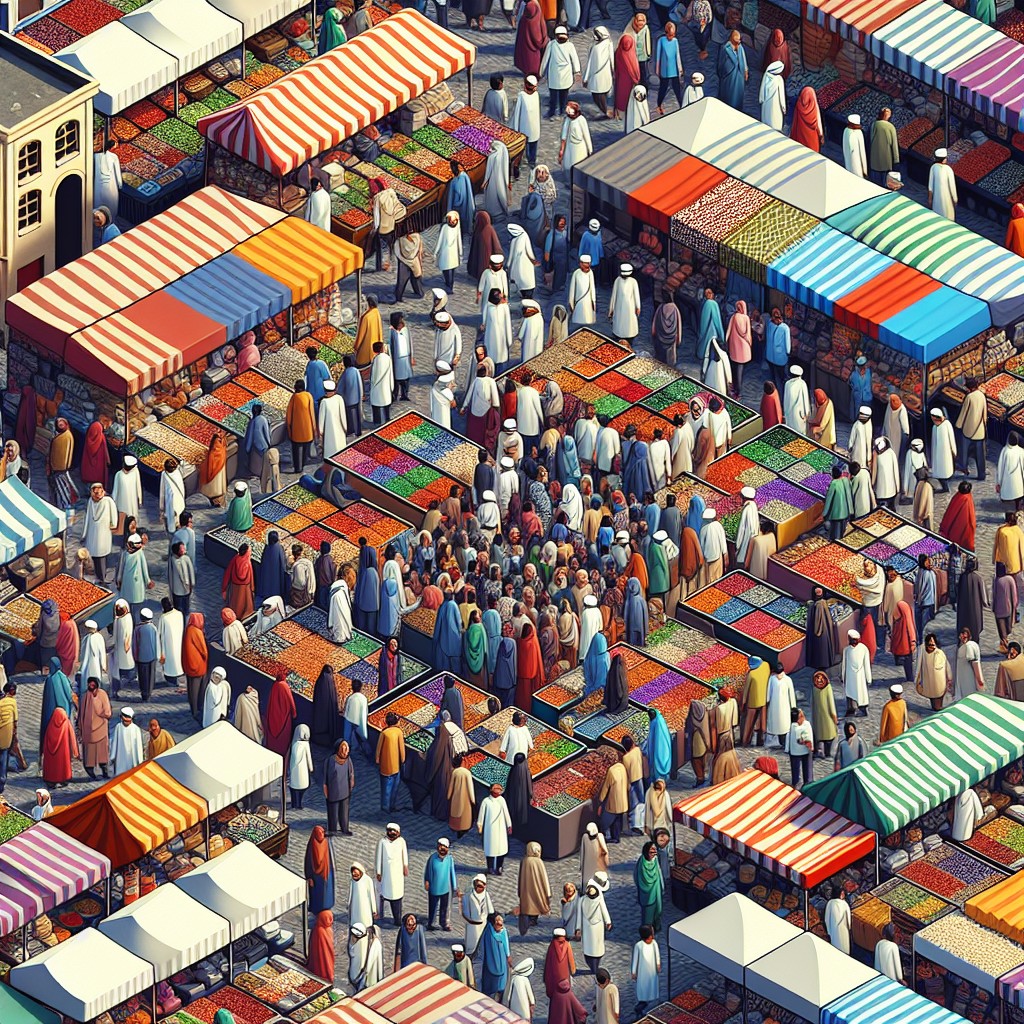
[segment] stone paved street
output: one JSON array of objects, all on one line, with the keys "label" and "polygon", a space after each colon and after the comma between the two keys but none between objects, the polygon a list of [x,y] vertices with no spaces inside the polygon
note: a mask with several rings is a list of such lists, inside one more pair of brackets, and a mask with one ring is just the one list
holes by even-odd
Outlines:
[{"label": "stone paved street", "polygon": [[[376,769],[356,755],[357,792],[353,804],[354,838],[332,840],[337,874],[337,978],[343,983],[347,967],[345,948],[347,868],[354,859],[371,865],[382,828]],[[614,923],[605,963],[621,990],[623,1019],[632,1020],[634,999],[627,969],[639,919],[631,873],[642,842],[631,835],[613,849],[612,889],[607,898]],[[22,743],[31,764],[28,772],[12,775],[4,795],[18,806],[29,808],[38,784],[36,741],[42,683],[36,675],[18,676]],[[497,11],[487,20],[487,31],[467,33],[479,47],[474,100],[479,105],[490,73],[505,72],[511,107],[519,85],[512,63],[513,34]],[[398,818],[410,847],[411,863],[406,909],[425,916],[426,900],[421,878],[425,859],[447,827],[425,815],[413,815],[404,789]],[[428,300],[409,299],[402,305],[414,335],[417,370],[411,407],[426,413],[433,338],[427,322]],[[132,703],[143,726],[154,713],[178,739],[195,729],[183,694],[165,686],[155,689],[152,702],[140,705],[132,691],[122,695],[122,703]],[[304,848],[312,825],[325,822],[324,802],[318,786],[326,750],[316,750],[317,781],[308,793],[305,810],[288,816],[293,830],[286,863],[301,873]],[[991,577],[992,540],[1002,512],[991,481],[996,447],[990,447],[989,483],[975,485],[983,575]],[[545,919],[524,938],[520,938],[510,915],[513,961],[532,955],[539,964],[533,979],[538,998],[536,1020],[544,1020],[547,1012],[540,975],[546,944],[557,916]],[[220,640],[220,569],[204,559],[200,543],[197,570],[201,582],[192,609],[204,612],[210,641]],[[159,527],[156,500],[147,494],[144,522],[152,531],[150,569],[157,586],[149,603],[155,610],[166,590],[167,537]],[[475,287],[461,270],[449,306],[468,344],[479,321]],[[878,652],[874,668],[876,682],[869,719],[861,721],[862,736],[874,742],[887,683],[902,677],[887,653]],[[489,882],[496,908],[509,914],[516,905],[516,873],[523,845],[514,840],[504,875]],[[463,888],[485,864],[478,839],[472,834],[451,844]],[[395,273],[374,273],[372,263],[364,277],[364,290],[379,295],[385,322],[391,309]],[[707,61],[698,63],[689,32],[680,33],[688,72],[698,67],[706,74],[705,92],[714,96],[716,42]],[[449,961],[447,945],[464,935],[457,916],[454,931],[430,933],[430,962],[441,968]],[[547,864],[556,906],[564,880],[579,879],[576,858]],[[555,168],[560,120],[544,121],[539,159]],[[222,522],[223,512],[206,508],[204,498],[189,500],[199,536]],[[994,681],[997,640],[994,620],[988,617],[982,643],[988,686]],[[622,122],[593,120],[590,126],[597,149],[618,138]],[[948,653],[954,644],[954,613],[945,608],[933,624]],[[61,805],[82,795],[91,787],[79,767],[76,781],[53,796]],[[1001,240],[1004,227],[965,213],[960,222]],[[630,18],[632,9],[621,0],[611,0],[613,39]],[[761,56],[750,53],[751,77],[747,93],[747,110],[754,113]],[[763,375],[757,369],[744,380],[744,401],[757,407]],[[685,339],[679,367],[694,376],[699,374],[693,358],[693,337]],[[568,210],[569,184],[561,170],[556,170],[559,210]],[[806,669],[796,676],[800,704],[809,706],[810,673]],[[687,768],[672,787],[673,800],[688,792],[694,779]],[[587,1007],[591,1004],[593,980],[581,972],[576,988]],[[637,350],[647,349],[651,308],[645,308]],[[390,966],[395,934],[390,924],[385,926],[385,959]],[[35,454],[32,468],[37,491],[44,491],[42,463]],[[539,292],[546,323],[553,305],[565,296],[552,296]],[[580,90],[573,91],[590,118],[597,118],[593,102]],[[584,65],[590,36],[587,32],[573,36]],[[513,189],[512,209],[517,210],[526,186],[526,173]],[[925,702],[907,688],[914,716],[926,713]],[[440,276],[428,261],[424,286],[440,285]],[[666,898],[665,926],[680,915]],[[761,750],[740,750],[741,761],[749,765]],[[456,96],[465,99],[465,84],[461,78],[451,83]],[[946,496],[936,495],[936,524],[945,508]],[[816,777],[831,771],[831,763],[815,762]],[[452,10],[452,26],[461,32],[462,14]],[[606,312],[608,292],[601,292],[598,309]],[[668,953],[662,943],[664,993]],[[432,230],[424,241],[431,252],[435,235]],[[844,707],[840,687],[836,687],[837,706]],[[514,323],[518,326],[518,303],[513,299]],[[845,444],[846,425],[840,426],[840,445]],[[585,963],[577,945],[577,961],[582,969]],[[70,549],[76,548],[80,519]],[[921,190],[911,186],[907,191],[917,197]],[[504,224],[498,232],[507,245]],[[211,652],[211,665],[219,664],[216,654]]]}]

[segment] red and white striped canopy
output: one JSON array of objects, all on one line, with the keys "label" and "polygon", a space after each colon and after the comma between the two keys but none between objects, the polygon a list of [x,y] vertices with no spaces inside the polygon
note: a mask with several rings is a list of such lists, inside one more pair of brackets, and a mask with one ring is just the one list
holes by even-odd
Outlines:
[{"label": "red and white striped canopy", "polygon": [[431,1024],[475,1001],[480,994],[429,965],[413,964],[356,995],[358,1000],[395,1024]]},{"label": "red and white striped canopy", "polygon": [[208,140],[272,174],[283,176],[315,156],[325,152],[476,61],[476,47],[409,8],[390,17],[372,29],[317,58],[228,109],[201,119],[197,128]]},{"label": "red and white striped canopy", "polygon": [[729,780],[677,803],[673,808],[675,820],[805,888],[811,888],[853,863],[873,853],[876,841],[874,833],[808,798],[792,787],[762,772],[750,769]]},{"label": "red and white striped canopy", "polygon": [[132,304],[228,251],[246,239],[285,218],[284,213],[208,186],[130,231],[16,293],[6,304],[6,322],[62,358],[68,336]]}]

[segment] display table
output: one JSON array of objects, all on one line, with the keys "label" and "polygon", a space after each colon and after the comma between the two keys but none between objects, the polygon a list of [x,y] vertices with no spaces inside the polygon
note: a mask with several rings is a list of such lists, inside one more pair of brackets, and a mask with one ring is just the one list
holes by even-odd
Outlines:
[{"label": "display table", "polygon": [[732,430],[732,448],[741,445],[762,433],[763,423],[761,414],[731,398],[708,388],[687,375],[680,378],[660,388],[640,401],[642,407],[659,413],[671,421],[676,414],[688,415],[690,402],[695,398],[701,398],[706,409],[712,394],[723,402],[730,419]]},{"label": "display table", "polygon": [[846,472],[847,462],[833,452],[807,437],[783,425],[777,425],[736,450],[754,463],[779,474],[779,476],[823,500],[830,484],[832,468],[838,466]]},{"label": "display table", "polygon": [[699,630],[669,617],[662,625],[652,628],[648,634],[645,650],[660,661],[717,690],[727,685],[742,687],[748,671],[749,656]]},{"label": "display table", "polygon": [[977,828],[972,836],[963,845],[985,860],[1010,870],[1017,870],[1024,867],[1024,823],[1008,815],[1001,815],[995,819]]},{"label": "display table", "polygon": [[403,615],[401,621],[400,644],[401,649],[426,664],[432,664],[434,660],[434,650],[433,635],[436,622],[437,610],[420,607]]},{"label": "display table", "polygon": [[920,859],[914,861],[897,872],[897,876],[961,908],[973,896],[1004,880],[1008,873],[985,863],[959,847],[943,842]]}]

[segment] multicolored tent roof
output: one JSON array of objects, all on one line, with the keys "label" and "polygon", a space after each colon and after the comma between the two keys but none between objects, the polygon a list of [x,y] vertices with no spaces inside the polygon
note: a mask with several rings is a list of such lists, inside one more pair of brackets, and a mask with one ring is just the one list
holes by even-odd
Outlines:
[{"label": "multicolored tent roof", "polygon": [[414,10],[406,9],[341,46],[315,59],[230,108],[202,119],[197,126],[207,139],[244,160],[278,176],[286,175],[313,157],[325,152],[475,62],[476,46],[442,28]]},{"label": "multicolored tent roof", "polygon": [[361,1003],[385,1017],[394,1024],[431,1024],[475,1001],[479,994],[435,968],[422,964],[415,964],[408,969],[393,975],[359,993],[356,998]]},{"label": "multicolored tent roof", "polygon": [[965,1024],[963,1018],[900,984],[884,976],[879,976],[838,999],[821,1010],[820,1024]]},{"label": "multicolored tent roof", "polygon": [[1001,35],[998,40],[977,55],[947,73],[947,91],[956,98],[1016,129],[1020,127],[1024,114],[1024,44]]},{"label": "multicolored tent roof", "polygon": [[862,46],[866,37],[917,6],[922,0],[816,0],[808,0],[805,4],[807,19]]},{"label": "multicolored tent roof", "polygon": [[806,796],[886,837],[1024,756],[1024,706],[983,694],[973,694],[920,722],[895,739],[885,743],[849,767],[803,787]]},{"label": "multicolored tent roof", "polygon": [[832,810],[815,802],[792,787],[757,770],[747,770],[734,778],[676,803],[672,811],[675,820],[805,888],[811,888],[848,866],[872,854],[875,848],[876,835]]},{"label": "multicolored tent roof", "polygon": [[652,180],[676,167],[685,156],[678,147],[640,132],[633,132],[630,136],[602,149],[572,169],[573,184],[621,210],[626,211],[630,194]]}]

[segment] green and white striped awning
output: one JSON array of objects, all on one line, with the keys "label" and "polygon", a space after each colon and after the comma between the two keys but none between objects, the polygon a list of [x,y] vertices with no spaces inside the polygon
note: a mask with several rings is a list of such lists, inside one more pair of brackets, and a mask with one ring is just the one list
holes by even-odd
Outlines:
[{"label": "green and white striped awning", "polygon": [[1024,704],[976,693],[917,724],[897,738],[883,744],[849,767],[804,787],[803,795],[886,837],[1024,756]]}]

